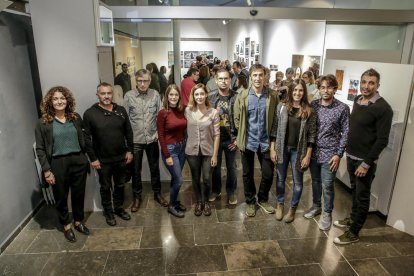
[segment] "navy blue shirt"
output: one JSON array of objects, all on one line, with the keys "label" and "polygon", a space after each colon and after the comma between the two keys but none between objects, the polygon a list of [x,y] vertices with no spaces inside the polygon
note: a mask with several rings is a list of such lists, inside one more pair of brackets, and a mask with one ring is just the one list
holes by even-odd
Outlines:
[{"label": "navy blue shirt", "polygon": [[261,152],[265,152],[269,150],[269,138],[267,134],[266,127],[266,100],[268,95],[268,91],[264,88],[259,98],[254,91],[254,90],[250,88],[248,94],[248,110],[247,135],[247,139],[246,148],[254,152],[258,152],[260,146]]}]

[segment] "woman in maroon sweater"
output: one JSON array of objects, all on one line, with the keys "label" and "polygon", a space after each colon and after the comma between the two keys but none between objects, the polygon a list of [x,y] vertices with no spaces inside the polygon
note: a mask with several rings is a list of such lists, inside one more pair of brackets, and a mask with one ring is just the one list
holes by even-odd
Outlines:
[{"label": "woman in maroon sweater", "polygon": [[178,196],[183,180],[182,171],[185,161],[186,133],[187,121],[184,115],[183,105],[179,89],[176,84],[171,84],[166,89],[165,95],[163,99],[163,109],[159,113],[157,119],[157,126],[158,136],[162,154],[162,158],[171,175],[170,196],[170,202],[168,208],[168,212],[177,217],[183,218],[186,207],[177,200]]}]

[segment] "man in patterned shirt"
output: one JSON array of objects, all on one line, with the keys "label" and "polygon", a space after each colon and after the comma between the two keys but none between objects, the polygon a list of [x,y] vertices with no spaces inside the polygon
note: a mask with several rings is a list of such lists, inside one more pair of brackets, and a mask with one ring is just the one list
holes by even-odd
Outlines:
[{"label": "man in patterned shirt", "polygon": [[133,196],[134,200],[131,209],[132,212],[136,212],[139,208],[142,201],[142,188],[141,175],[143,154],[145,150],[148,161],[151,177],[151,183],[154,194],[154,200],[164,207],[168,206],[168,202],[161,196],[161,189],[159,163],[159,151],[157,130],[156,123],[157,116],[161,105],[159,93],[155,90],[149,88],[151,77],[151,73],[145,69],[139,69],[135,75],[137,84],[137,88],[126,93],[124,100],[124,106],[129,116],[133,132],[134,158],[134,167],[132,183]]},{"label": "man in patterned shirt", "polygon": [[336,78],[332,75],[321,76],[319,89],[321,98],[312,102],[311,104],[317,115],[317,122],[318,130],[316,142],[313,152],[310,166],[310,170],[312,179],[313,205],[304,215],[305,218],[313,218],[321,213],[321,197],[323,194],[324,202],[323,214],[319,221],[319,228],[324,231],[330,229],[332,222],[332,218],[331,214],[333,209],[334,195],[334,182],[341,158],[345,150],[349,129],[349,121],[350,111],[347,105],[334,98],[338,85]]}]

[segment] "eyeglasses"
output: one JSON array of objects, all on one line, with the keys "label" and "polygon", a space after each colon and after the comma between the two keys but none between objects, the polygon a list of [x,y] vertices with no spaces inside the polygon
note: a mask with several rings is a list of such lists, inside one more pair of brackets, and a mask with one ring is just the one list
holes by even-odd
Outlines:
[{"label": "eyeglasses", "polygon": [[137,80],[137,83],[146,84],[150,82],[150,80]]}]

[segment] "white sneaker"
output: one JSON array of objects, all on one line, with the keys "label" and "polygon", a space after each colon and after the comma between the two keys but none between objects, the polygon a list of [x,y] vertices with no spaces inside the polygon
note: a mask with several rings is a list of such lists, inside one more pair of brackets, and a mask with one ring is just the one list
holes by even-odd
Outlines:
[{"label": "white sneaker", "polygon": [[326,213],[324,212],[320,219],[318,225],[319,223],[319,229],[323,231],[326,231],[330,229],[332,224],[332,218],[331,213]]}]

